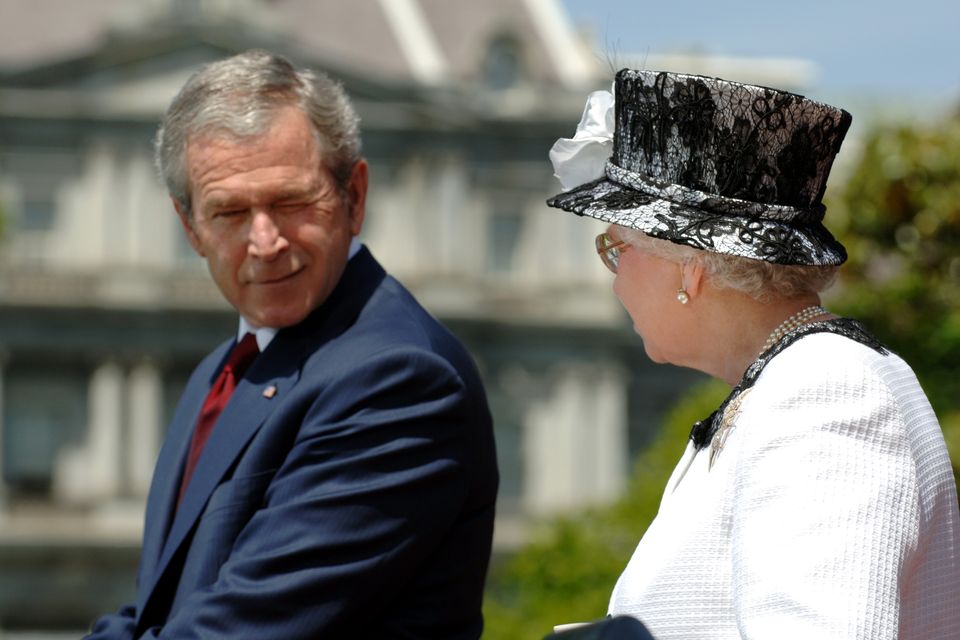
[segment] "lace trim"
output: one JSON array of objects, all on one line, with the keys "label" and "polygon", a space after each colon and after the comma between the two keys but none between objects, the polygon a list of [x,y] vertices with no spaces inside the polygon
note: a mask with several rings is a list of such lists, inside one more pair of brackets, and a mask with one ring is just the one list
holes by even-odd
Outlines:
[{"label": "lace trim", "polygon": [[820,202],[807,210],[791,206],[757,202],[713,194],[674,183],[666,182],[644,174],[620,167],[608,160],[605,169],[605,174],[611,180],[623,186],[633,189],[649,196],[719,214],[745,216],[775,221],[807,224],[822,221],[825,215],[825,207]]},{"label": "lace trim", "polygon": [[[698,451],[713,443],[719,432],[721,441],[726,439],[724,433],[735,417],[736,410],[727,418],[728,408],[738,407],[742,396],[752,388],[760,374],[766,366],[774,357],[800,339],[806,336],[817,333],[833,333],[861,343],[883,355],[888,355],[889,351],[858,321],[850,318],[840,318],[804,325],[787,334],[779,341],[763,353],[749,366],[741,380],[733,389],[717,410],[704,419],[694,424],[689,436]],[[720,449],[711,452],[711,464],[717,453]]]},{"label": "lace trim", "polygon": [[649,235],[699,249],[782,264],[819,265],[837,265],[846,261],[847,253],[821,223],[800,225],[746,215],[730,215],[669,201],[619,184],[607,178],[601,178],[580,188],[554,197],[547,201],[549,205],[618,225],[637,229]]}]

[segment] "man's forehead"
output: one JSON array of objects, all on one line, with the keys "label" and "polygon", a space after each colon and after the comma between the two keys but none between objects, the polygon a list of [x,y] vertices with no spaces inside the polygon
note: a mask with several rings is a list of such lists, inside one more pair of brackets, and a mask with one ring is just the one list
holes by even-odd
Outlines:
[{"label": "man's forehead", "polygon": [[228,187],[213,187],[202,194],[204,203],[209,206],[214,206],[238,202],[247,198],[255,191],[263,195],[268,195],[274,199],[282,199],[300,197],[314,193],[321,186],[321,181],[318,176],[303,176],[299,177],[287,178],[274,184],[261,184],[259,189],[239,189],[235,190]]},{"label": "man's forehead", "polygon": [[266,138],[240,142],[214,138],[199,138],[189,142],[185,156],[187,173],[192,182],[203,182],[213,177],[221,179],[237,174],[244,174],[281,177],[289,180],[308,181],[318,173],[323,173],[322,168],[326,166],[319,151],[308,143],[296,143],[286,146],[279,146]]}]

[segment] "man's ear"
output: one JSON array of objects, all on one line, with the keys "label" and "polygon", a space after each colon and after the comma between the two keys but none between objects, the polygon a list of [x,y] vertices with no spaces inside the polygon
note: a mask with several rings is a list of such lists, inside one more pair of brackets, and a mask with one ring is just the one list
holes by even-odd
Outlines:
[{"label": "man's ear", "polygon": [[205,257],[199,238],[193,226],[192,216],[186,212],[180,202],[175,198],[171,198],[172,202],[175,209],[186,234],[189,243],[196,253],[201,257]]},{"label": "man's ear", "polygon": [[351,222],[351,231],[353,235],[358,235],[362,228],[365,215],[365,203],[369,181],[369,167],[365,159],[361,158],[354,165],[347,186],[347,212]]}]

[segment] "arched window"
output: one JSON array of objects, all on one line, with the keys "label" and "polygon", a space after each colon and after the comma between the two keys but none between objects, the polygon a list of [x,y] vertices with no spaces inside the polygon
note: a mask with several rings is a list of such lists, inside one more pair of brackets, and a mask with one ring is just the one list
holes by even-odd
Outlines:
[{"label": "arched window", "polygon": [[496,90],[504,90],[514,87],[522,80],[523,72],[522,48],[520,44],[513,36],[502,34],[491,39],[484,58],[482,68],[482,77],[485,84],[490,88]]}]

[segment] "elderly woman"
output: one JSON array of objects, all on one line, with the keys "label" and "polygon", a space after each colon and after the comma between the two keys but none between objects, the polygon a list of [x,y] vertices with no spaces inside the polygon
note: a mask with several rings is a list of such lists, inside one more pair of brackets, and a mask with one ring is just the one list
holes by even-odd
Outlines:
[{"label": "elderly woman", "polygon": [[960,521],[956,488],[939,424],[910,367],[853,319],[839,318],[820,306],[819,294],[831,283],[847,253],[822,224],[827,175],[851,120],[848,113],[794,94],[698,76],[623,69],[615,80],[616,96],[593,94],[575,139],[559,141],[550,154],[567,191],[548,204],[611,224],[597,239],[597,252],[615,276],[613,287],[653,361],[694,368],[729,383],[733,389],[714,414],[694,426],[687,449],[668,482],[657,517],[646,531],[613,591],[608,612],[639,617],[658,639],[864,638],[960,638]]}]

